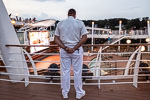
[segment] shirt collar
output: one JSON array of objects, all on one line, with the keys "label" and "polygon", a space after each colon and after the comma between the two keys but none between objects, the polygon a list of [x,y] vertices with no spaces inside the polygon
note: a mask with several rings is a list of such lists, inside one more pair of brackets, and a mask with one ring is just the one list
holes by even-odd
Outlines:
[{"label": "shirt collar", "polygon": [[69,19],[76,19],[72,16],[68,16]]}]

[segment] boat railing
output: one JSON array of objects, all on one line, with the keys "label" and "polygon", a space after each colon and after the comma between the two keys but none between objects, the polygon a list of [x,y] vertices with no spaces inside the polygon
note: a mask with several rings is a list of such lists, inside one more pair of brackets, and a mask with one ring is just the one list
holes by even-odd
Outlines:
[{"label": "boat railing", "polygon": [[[88,72],[82,76],[85,80],[83,83],[85,85],[97,85],[100,89],[101,85],[114,84],[133,84],[137,88],[139,83],[150,83],[150,81],[144,80],[143,77],[145,77],[150,76],[150,60],[148,59],[150,56],[150,52],[146,50],[145,52],[141,51],[142,46],[148,47],[150,44],[117,44],[111,45],[107,44],[105,45],[83,45],[86,46],[93,46],[100,47],[99,51],[95,52],[88,52],[88,55],[83,55],[88,59],[86,59],[82,62],[87,65],[90,68],[84,69],[82,70],[86,72]],[[26,47],[56,47],[56,45],[5,45],[10,48],[18,47],[22,49],[22,54],[27,56],[30,59],[21,60],[17,60],[9,59],[10,64],[11,63],[20,62],[26,63],[28,64],[27,68],[26,66],[21,67],[9,66],[0,66],[0,68],[13,69],[24,69],[24,73],[23,74],[13,73],[5,71],[0,71],[0,81],[17,82],[25,83],[25,86],[27,86],[31,83],[40,84],[49,84],[53,85],[54,84],[61,85],[61,77],[62,79],[61,72],[61,67],[60,60],[56,61],[56,60],[52,61],[50,60],[46,61],[38,60],[39,59],[33,60],[31,56],[32,55],[53,56],[57,55],[58,57],[60,53],[30,53],[25,50]],[[138,48],[133,52],[122,52],[118,51],[116,52],[112,52],[102,51],[102,47],[106,47],[104,46],[137,46]],[[52,63],[60,64],[59,69],[58,68],[54,68],[50,69],[52,71],[60,73],[58,74],[60,75],[53,74],[55,75],[48,74],[48,72],[48,68],[42,67],[43,66],[37,67],[36,64],[38,63],[42,63],[42,65],[45,65],[45,63],[53,64]],[[24,76],[24,80],[18,80],[8,78],[11,76]],[[10,56],[11,55],[16,55],[21,53],[13,52],[8,52]],[[147,66],[140,66],[141,61],[142,62],[147,62]],[[102,55],[106,55],[109,59],[105,60],[102,59]],[[147,70],[147,73],[144,73],[140,74],[141,69],[146,70]],[[114,66],[102,66],[107,64],[106,63],[110,63],[110,65],[116,65]],[[131,56],[127,57],[121,56],[127,54]],[[75,78],[73,77],[75,76],[71,75],[71,79]],[[93,63],[93,65],[89,65],[89,63]],[[71,82],[72,86],[75,83]],[[94,58],[97,60],[92,60]],[[41,79],[46,79],[44,80],[39,80]],[[49,81],[44,81],[46,80],[51,80]],[[88,73],[92,73],[93,74],[88,74]],[[72,68],[71,71],[73,70]],[[40,74],[38,73],[41,72]],[[47,73],[47,74],[43,74],[46,73]]]},{"label": "boat railing", "polygon": [[[148,35],[148,31],[146,30],[122,30],[120,34],[119,34],[119,30],[113,30],[109,31],[103,30],[99,31],[101,30],[94,30],[94,35],[131,35],[131,36],[134,35]],[[91,35],[92,33],[90,30],[88,35]]]}]

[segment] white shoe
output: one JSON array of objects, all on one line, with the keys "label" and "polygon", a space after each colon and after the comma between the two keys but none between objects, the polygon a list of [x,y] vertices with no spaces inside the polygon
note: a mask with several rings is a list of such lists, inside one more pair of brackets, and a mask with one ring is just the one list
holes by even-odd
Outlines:
[{"label": "white shoe", "polygon": [[78,94],[76,95],[76,99],[80,99],[85,96],[86,92],[84,90],[82,94]]},{"label": "white shoe", "polygon": [[67,99],[68,98],[68,94],[66,93],[61,95],[64,97],[62,98]]}]

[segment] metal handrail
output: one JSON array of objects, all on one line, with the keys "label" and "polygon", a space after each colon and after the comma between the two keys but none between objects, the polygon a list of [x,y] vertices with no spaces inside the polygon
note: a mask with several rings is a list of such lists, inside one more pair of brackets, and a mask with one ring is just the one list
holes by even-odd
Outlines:
[{"label": "metal handrail", "polygon": [[[125,71],[125,68],[91,68],[93,69],[97,70],[95,69],[102,70],[100,69],[107,70],[114,70],[119,69],[123,70],[124,69]],[[0,68],[9,68],[16,69],[14,68],[19,69],[25,69],[27,67],[18,67],[4,66],[0,66]],[[150,69],[150,65],[149,67],[140,67],[137,69]],[[39,70],[46,70],[48,68],[36,68]],[[50,69],[53,70],[62,70],[60,69]],[[128,68],[131,69],[135,69],[132,67]],[[90,70],[88,69],[81,69],[84,70]],[[32,68],[27,68],[30,69],[34,69]],[[71,70],[73,70],[72,68]]]},{"label": "metal handrail", "polygon": [[[139,74],[135,76],[134,74],[130,75],[122,75],[124,74],[118,75],[110,75],[104,76],[99,74],[98,76],[82,76],[85,78],[89,78],[86,80],[96,80],[99,82],[95,83],[84,83],[84,85],[98,85],[99,89],[102,84],[130,84],[147,83],[146,81],[144,82],[138,81],[126,82],[112,82],[104,83],[100,81],[102,80],[107,80],[124,79],[128,78],[132,79],[139,76],[140,77],[146,76],[150,76],[150,74]],[[28,80],[31,78],[40,78],[49,79],[49,77],[60,78],[62,77],[60,72],[60,76],[56,76],[42,75],[35,75],[24,73],[26,74],[19,74],[3,72],[0,72],[0,75],[13,75],[24,76],[26,78],[25,81],[20,81],[20,82],[27,84],[26,86],[30,83],[45,84],[58,84],[60,85],[62,83],[57,83],[39,82],[32,82]],[[87,44],[89,45],[83,45],[86,46],[96,46],[100,47],[107,46],[149,46],[150,44],[125,44],[117,45],[119,44],[109,45],[110,44],[102,45],[91,45]],[[102,68],[100,65],[99,67],[90,69],[91,70],[96,70],[100,72],[103,70],[109,71],[114,70],[122,70],[124,71],[126,69],[125,66],[121,66],[124,68],[118,68],[120,67],[114,68]],[[131,54],[134,52],[117,52],[113,53],[100,52],[96,53],[89,53],[92,54],[99,55],[103,55],[122,54]],[[112,60],[102,61],[99,59],[96,61],[91,61],[96,63],[115,62],[128,62],[128,60]],[[36,47],[41,47],[44,45],[5,45],[8,47],[32,47],[38,46]],[[59,53],[28,53],[30,55],[37,55],[35,54],[42,55],[59,55]],[[17,60],[7,59],[11,62],[31,62],[28,60]],[[144,69],[150,69],[150,67],[139,67],[141,68],[130,67],[129,69],[133,70]],[[51,62],[60,63],[60,61],[42,61],[34,60],[34,62],[41,62],[46,63]],[[0,68],[4,67],[5,68],[14,69],[12,68],[20,69],[14,66],[13,67],[9,66],[0,66]],[[19,81],[6,79],[0,79],[0,81],[8,81],[19,82]],[[45,45],[43,46],[50,47],[54,47],[58,45]],[[35,68],[38,70],[47,70],[47,68]],[[137,62],[137,59],[132,59],[131,62]],[[60,69],[50,69],[53,70],[61,71],[61,67]],[[8,54],[20,54],[18,53],[8,52],[10,53]],[[140,52],[144,54],[146,53],[149,54],[150,52]],[[147,60],[138,60],[141,61],[150,61],[150,60],[146,59]],[[33,68],[28,68],[28,70],[33,70]],[[92,62],[90,61],[83,61],[86,62]],[[23,54],[27,54],[27,51],[26,53],[21,53]],[[21,68],[25,69],[27,68],[23,67]],[[71,76],[72,79],[75,76]],[[90,70],[88,69],[82,69],[85,70]],[[96,56],[99,57],[101,56]],[[71,70],[73,70],[72,68]]]},{"label": "metal handrail", "polygon": [[[92,44],[94,45],[88,44],[84,44],[83,46],[88,47],[91,46],[89,47],[94,46],[98,47],[103,46],[149,46],[150,44],[150,43],[136,43],[134,44]],[[13,44],[7,44],[6,47],[58,47],[58,45],[29,45],[19,44],[21,45]]]}]

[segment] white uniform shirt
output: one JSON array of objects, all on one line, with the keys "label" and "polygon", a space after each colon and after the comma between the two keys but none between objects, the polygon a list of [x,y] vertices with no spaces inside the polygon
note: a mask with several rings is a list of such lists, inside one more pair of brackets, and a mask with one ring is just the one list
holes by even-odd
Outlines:
[{"label": "white uniform shirt", "polygon": [[78,20],[71,16],[70,15],[67,19],[60,22],[59,22],[55,31],[55,35],[60,37],[61,42],[62,41],[64,45],[70,47],[74,46],[80,41],[82,36],[88,33],[88,31],[87,31],[83,22]]}]

